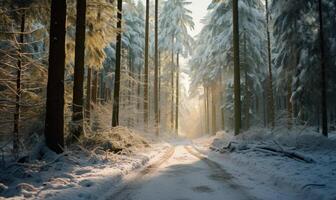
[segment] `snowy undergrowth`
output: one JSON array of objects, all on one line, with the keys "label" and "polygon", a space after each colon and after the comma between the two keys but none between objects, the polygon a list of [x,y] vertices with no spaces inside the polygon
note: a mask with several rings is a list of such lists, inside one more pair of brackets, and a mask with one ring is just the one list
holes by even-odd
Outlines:
[{"label": "snowy undergrowth", "polygon": [[[266,185],[278,188],[285,193],[287,191],[300,196],[295,198],[316,199],[326,199],[335,200],[336,196],[336,133],[331,133],[329,138],[324,137],[310,128],[301,127],[297,127],[289,131],[284,128],[273,129],[273,131],[265,129],[253,129],[235,137],[232,133],[220,132],[214,137],[210,139],[203,139],[195,141],[196,146],[204,153],[217,158],[226,165],[231,162],[224,162],[228,160],[235,164],[232,165],[233,173],[237,173],[245,184],[257,193],[262,191],[258,189],[258,181],[261,187]],[[260,147],[270,147],[282,151],[299,154],[306,158],[310,158],[315,162],[309,163],[286,156],[281,153],[276,153],[268,151],[260,151],[255,148]],[[274,199],[280,199],[275,197]]]},{"label": "snowy undergrowth", "polygon": [[68,148],[63,154],[59,155],[52,152],[43,145],[37,145],[30,155],[22,158],[19,162],[8,161],[1,166],[0,181],[0,199],[92,199],[96,199],[113,188],[121,179],[125,175],[145,165],[148,161],[164,152],[168,146],[167,144],[157,143],[150,142],[139,134],[123,127],[119,127],[112,130],[87,137],[81,140],[79,145],[75,145]]}]

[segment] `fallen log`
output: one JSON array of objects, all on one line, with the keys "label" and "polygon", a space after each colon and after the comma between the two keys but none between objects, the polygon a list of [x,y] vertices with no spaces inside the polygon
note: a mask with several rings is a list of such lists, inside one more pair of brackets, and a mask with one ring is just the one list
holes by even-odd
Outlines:
[{"label": "fallen log", "polygon": [[280,150],[272,147],[264,146],[257,146],[253,148],[256,150],[260,149],[264,150],[280,154],[281,155],[300,161],[302,161],[308,163],[315,163],[314,159],[311,158],[300,154],[296,152],[290,151],[288,151],[281,149]]},{"label": "fallen log", "polygon": [[221,148],[219,148],[212,146],[209,148],[213,151],[222,153],[229,152],[231,153],[235,151],[237,152],[249,150],[247,151],[259,151],[264,153],[268,153],[272,155],[277,156],[275,155],[284,156],[301,162],[310,163],[315,163],[315,160],[309,157],[293,151],[285,150],[280,144],[276,143],[278,147],[278,148],[262,145],[256,146],[244,145],[240,147],[237,142],[230,142],[228,145]]}]

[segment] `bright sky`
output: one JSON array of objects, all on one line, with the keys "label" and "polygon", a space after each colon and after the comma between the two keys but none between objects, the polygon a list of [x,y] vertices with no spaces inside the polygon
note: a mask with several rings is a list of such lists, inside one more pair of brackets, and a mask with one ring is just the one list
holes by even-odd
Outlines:
[{"label": "bright sky", "polygon": [[195,29],[191,33],[192,36],[196,36],[201,30],[203,26],[204,25],[200,22],[204,17],[207,13],[207,8],[208,6],[211,2],[211,0],[191,0],[189,1],[193,3],[189,6],[189,9],[193,12],[192,15],[193,18],[195,23]]},{"label": "bright sky", "polygon": [[[189,33],[193,36],[196,36],[201,30],[203,26],[204,25],[200,22],[207,13],[207,8],[209,4],[210,4],[212,0],[189,0],[192,4],[188,7],[192,12],[192,16],[194,20],[195,24],[195,29]],[[145,6],[146,1],[144,0],[142,0]]]}]

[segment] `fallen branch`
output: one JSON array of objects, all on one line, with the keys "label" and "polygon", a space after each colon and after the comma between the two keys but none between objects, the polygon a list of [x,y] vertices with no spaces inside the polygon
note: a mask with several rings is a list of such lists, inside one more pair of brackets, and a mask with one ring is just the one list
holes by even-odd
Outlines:
[{"label": "fallen branch", "polygon": [[253,149],[257,150],[261,150],[260,149],[272,152],[277,153],[284,156],[300,161],[302,161],[308,163],[315,163],[315,161],[311,158],[300,154],[296,152],[288,151],[281,149],[283,150],[279,150],[271,147],[265,146],[258,146]]},{"label": "fallen branch", "polygon": [[244,145],[243,147],[239,147],[236,142],[230,142],[228,145],[221,148],[217,148],[213,146],[209,146],[212,151],[221,152],[219,153],[231,152],[235,151],[242,152],[242,151],[246,152],[246,150],[251,151],[257,151],[270,154],[276,156],[283,156],[299,161],[307,163],[315,163],[314,159],[311,158],[296,152],[292,151],[285,150],[280,144],[275,141],[273,141],[276,146],[277,144],[278,148],[275,148],[263,145],[255,146],[250,146]]}]

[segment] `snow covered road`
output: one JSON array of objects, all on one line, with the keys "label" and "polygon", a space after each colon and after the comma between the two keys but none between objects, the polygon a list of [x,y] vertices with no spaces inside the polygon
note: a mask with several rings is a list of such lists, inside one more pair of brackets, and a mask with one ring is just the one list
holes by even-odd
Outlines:
[{"label": "snow covered road", "polygon": [[250,199],[256,199],[246,192],[245,188],[235,183],[233,176],[228,173],[218,164],[204,157],[192,148],[192,147],[184,145],[177,145],[174,152],[172,152],[163,160],[157,164],[145,169],[139,176],[124,183],[114,194],[110,195],[108,199],[115,200],[193,200],[200,200],[209,199],[214,200],[233,199],[237,200]]}]

